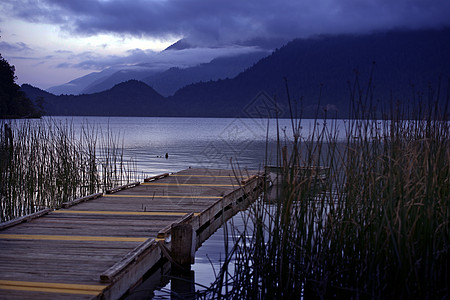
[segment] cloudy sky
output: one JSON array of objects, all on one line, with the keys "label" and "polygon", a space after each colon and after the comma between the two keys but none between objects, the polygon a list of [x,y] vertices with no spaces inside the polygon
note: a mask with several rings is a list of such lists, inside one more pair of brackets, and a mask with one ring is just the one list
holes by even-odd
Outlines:
[{"label": "cloudy sky", "polygon": [[[186,66],[210,60],[219,55],[257,51],[258,47],[247,42],[260,38],[286,40],[318,34],[359,33],[398,28],[429,28],[450,26],[450,0],[248,0],[242,1],[230,0],[57,0],[2,0],[0,4],[0,54],[15,66],[19,84],[26,82],[42,88],[64,83],[80,76],[112,66],[148,63],[163,67],[177,64]],[[180,51],[161,51],[181,38],[185,38],[198,48]]]}]

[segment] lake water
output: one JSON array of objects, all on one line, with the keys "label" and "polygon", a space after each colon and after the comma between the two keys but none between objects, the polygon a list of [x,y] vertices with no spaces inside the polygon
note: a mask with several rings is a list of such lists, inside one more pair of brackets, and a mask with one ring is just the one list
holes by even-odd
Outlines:
[{"label": "lake water", "polygon": [[[275,119],[239,118],[231,119],[207,118],[156,118],[134,117],[55,117],[47,118],[43,121],[52,121],[71,124],[75,130],[87,125],[106,130],[123,140],[123,145],[125,160],[132,159],[136,162],[136,170],[146,176],[151,176],[169,172],[176,172],[190,167],[195,168],[218,168],[229,169],[233,168],[257,170],[262,170],[265,164],[271,165],[276,164],[276,155],[277,125]],[[215,234],[208,239],[196,253],[195,263],[192,267],[193,273],[193,278],[198,285],[195,289],[201,289],[200,285],[209,286],[215,278],[214,269],[217,271],[225,256],[224,241],[224,231],[221,227]],[[132,295],[137,299],[152,296],[159,298],[170,298],[168,292],[173,288],[171,279],[167,277],[165,282],[154,291],[144,286],[141,292]],[[291,120],[279,120],[279,134],[283,142],[292,135]],[[302,135],[306,137],[310,134],[315,121],[305,119],[302,124]],[[245,211],[231,219],[236,226],[241,226]],[[164,158],[167,152],[168,158]]]},{"label": "lake water", "polygon": [[[123,140],[124,153],[126,158],[132,158],[137,164],[137,169],[147,175],[156,175],[167,172],[174,172],[191,167],[196,168],[231,168],[231,159],[234,167],[253,169],[258,169],[263,167],[267,149],[268,164],[275,164],[277,132],[277,121],[273,119],[241,118],[174,118],[118,117],[50,117],[56,122],[70,123],[75,128],[88,125],[98,127],[104,131],[108,131]],[[279,123],[279,135],[282,142],[292,137],[291,120],[281,119]],[[311,132],[314,124],[314,120],[302,120],[302,136],[307,137]],[[342,129],[345,121],[338,121]],[[323,123],[321,120],[316,122],[320,127]],[[168,153],[168,159],[163,158]],[[50,118],[44,117],[44,121]]]}]

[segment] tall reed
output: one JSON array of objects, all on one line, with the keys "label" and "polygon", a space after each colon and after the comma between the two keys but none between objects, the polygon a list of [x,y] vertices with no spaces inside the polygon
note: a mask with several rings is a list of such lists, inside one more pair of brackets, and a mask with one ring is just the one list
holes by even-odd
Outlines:
[{"label": "tall reed", "polygon": [[[335,120],[316,120],[311,132],[302,132],[301,120],[293,120],[292,137],[280,145],[278,163],[282,180],[278,201],[274,204],[267,199],[269,191],[250,208],[247,227],[242,231],[236,230],[237,240],[225,263],[234,262],[234,272],[226,264],[211,288],[200,295],[206,298],[263,299],[335,298],[361,299],[385,298],[424,298],[443,299],[449,296],[450,207],[450,125],[446,117],[433,106],[428,109],[418,109],[414,118],[407,120],[400,109],[393,109],[390,115],[378,121],[356,92],[353,101],[353,118],[345,123],[345,128],[339,128]],[[343,141],[338,135],[343,129],[346,133]]]},{"label": "tall reed", "polygon": [[79,197],[98,192],[136,180],[135,165],[132,160],[126,161],[123,154],[123,146],[120,142],[120,137],[113,135],[109,129],[103,130],[97,126],[84,122],[78,130],[71,121],[59,122],[51,119],[36,121],[18,121],[11,124],[13,136],[11,145],[5,130],[0,131],[0,220],[4,222],[39,210],[45,207],[58,208],[62,203]]}]

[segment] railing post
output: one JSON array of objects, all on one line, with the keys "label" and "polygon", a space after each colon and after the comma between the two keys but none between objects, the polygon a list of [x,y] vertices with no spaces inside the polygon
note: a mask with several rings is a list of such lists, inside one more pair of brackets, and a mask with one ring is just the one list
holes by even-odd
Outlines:
[{"label": "railing post", "polygon": [[172,257],[174,261],[182,266],[187,266],[188,270],[190,268],[190,264],[192,264],[195,256],[195,249],[193,246],[193,229],[191,224],[187,223],[181,223],[177,224],[173,224],[171,230],[171,249]]}]

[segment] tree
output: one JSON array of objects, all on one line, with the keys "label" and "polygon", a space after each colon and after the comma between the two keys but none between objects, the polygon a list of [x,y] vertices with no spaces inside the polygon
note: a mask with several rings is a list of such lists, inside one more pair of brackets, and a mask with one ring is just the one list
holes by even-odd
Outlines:
[{"label": "tree", "polygon": [[0,118],[14,118],[35,117],[39,117],[42,115],[42,111],[37,111],[32,102],[20,89],[20,86],[15,83],[16,78],[14,66],[10,65],[7,60],[3,58],[0,53]]}]

